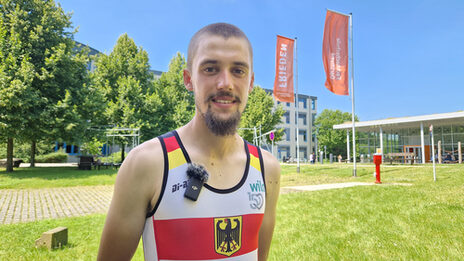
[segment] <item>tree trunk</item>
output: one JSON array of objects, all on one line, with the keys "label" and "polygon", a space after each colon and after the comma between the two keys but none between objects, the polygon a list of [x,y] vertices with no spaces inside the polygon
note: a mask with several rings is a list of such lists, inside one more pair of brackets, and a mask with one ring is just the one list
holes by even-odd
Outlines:
[{"label": "tree trunk", "polygon": [[30,167],[35,167],[35,162],[36,146],[36,140],[34,140],[36,139],[32,140],[31,146],[30,163]]},{"label": "tree trunk", "polygon": [[121,144],[121,163],[124,161],[125,157],[125,144]]},{"label": "tree trunk", "polygon": [[7,163],[6,172],[13,172],[13,139],[14,138],[8,137],[7,150]]}]

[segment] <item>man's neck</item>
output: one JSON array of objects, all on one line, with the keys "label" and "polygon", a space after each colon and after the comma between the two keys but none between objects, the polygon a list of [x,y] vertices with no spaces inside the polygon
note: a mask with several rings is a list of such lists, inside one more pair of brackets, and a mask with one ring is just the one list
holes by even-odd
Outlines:
[{"label": "man's neck", "polygon": [[243,145],[242,139],[240,137],[237,133],[230,135],[221,136],[219,135],[215,135],[206,125],[203,119],[197,115],[195,115],[194,119],[187,124],[181,127],[178,132],[183,142],[186,146],[190,146],[194,147],[197,151],[204,155],[212,156],[215,158],[220,159],[227,156],[231,153],[233,153],[236,149],[240,149]]}]

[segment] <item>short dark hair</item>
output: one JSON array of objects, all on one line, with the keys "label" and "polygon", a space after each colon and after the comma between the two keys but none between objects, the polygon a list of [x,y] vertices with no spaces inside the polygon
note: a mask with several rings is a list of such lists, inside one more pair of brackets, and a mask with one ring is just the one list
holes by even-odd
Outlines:
[{"label": "short dark hair", "polygon": [[249,50],[251,59],[251,61],[253,57],[253,53],[251,44],[249,40],[243,31],[234,25],[226,23],[216,23],[205,26],[194,34],[190,41],[188,48],[187,64],[187,68],[191,71],[192,67],[192,63],[195,55],[198,48],[198,43],[201,36],[206,34],[213,35],[222,36],[225,40],[231,37],[235,37],[245,39],[248,45]]}]

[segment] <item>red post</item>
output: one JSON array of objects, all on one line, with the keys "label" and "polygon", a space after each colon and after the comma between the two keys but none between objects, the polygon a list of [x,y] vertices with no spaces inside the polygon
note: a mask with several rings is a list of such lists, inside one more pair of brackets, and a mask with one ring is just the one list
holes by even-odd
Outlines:
[{"label": "red post", "polygon": [[375,183],[379,184],[381,183],[380,178],[380,165],[382,162],[382,154],[377,154],[376,152],[373,157],[374,164],[376,165],[376,181]]}]

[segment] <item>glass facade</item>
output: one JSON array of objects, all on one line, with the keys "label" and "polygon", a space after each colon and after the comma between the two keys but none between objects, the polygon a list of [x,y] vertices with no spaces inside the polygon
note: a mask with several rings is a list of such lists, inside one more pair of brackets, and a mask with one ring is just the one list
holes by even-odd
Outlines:
[{"label": "glass facade", "polygon": [[[420,127],[416,128],[409,128],[393,130],[387,130],[383,131],[383,154],[406,152],[414,153],[419,162],[422,160],[422,153]],[[458,158],[458,142],[461,142],[461,146],[463,146],[464,140],[464,124],[462,125],[456,125],[440,126],[434,127],[434,131],[435,154],[437,154],[439,140],[441,143],[441,153],[443,158],[449,154],[456,159]],[[357,140],[359,155],[366,159],[372,160],[372,155],[376,152],[376,148],[380,148],[380,132],[357,132]],[[431,162],[432,153],[431,155],[431,135],[427,127],[424,126],[424,144],[425,158],[426,162]]]}]

